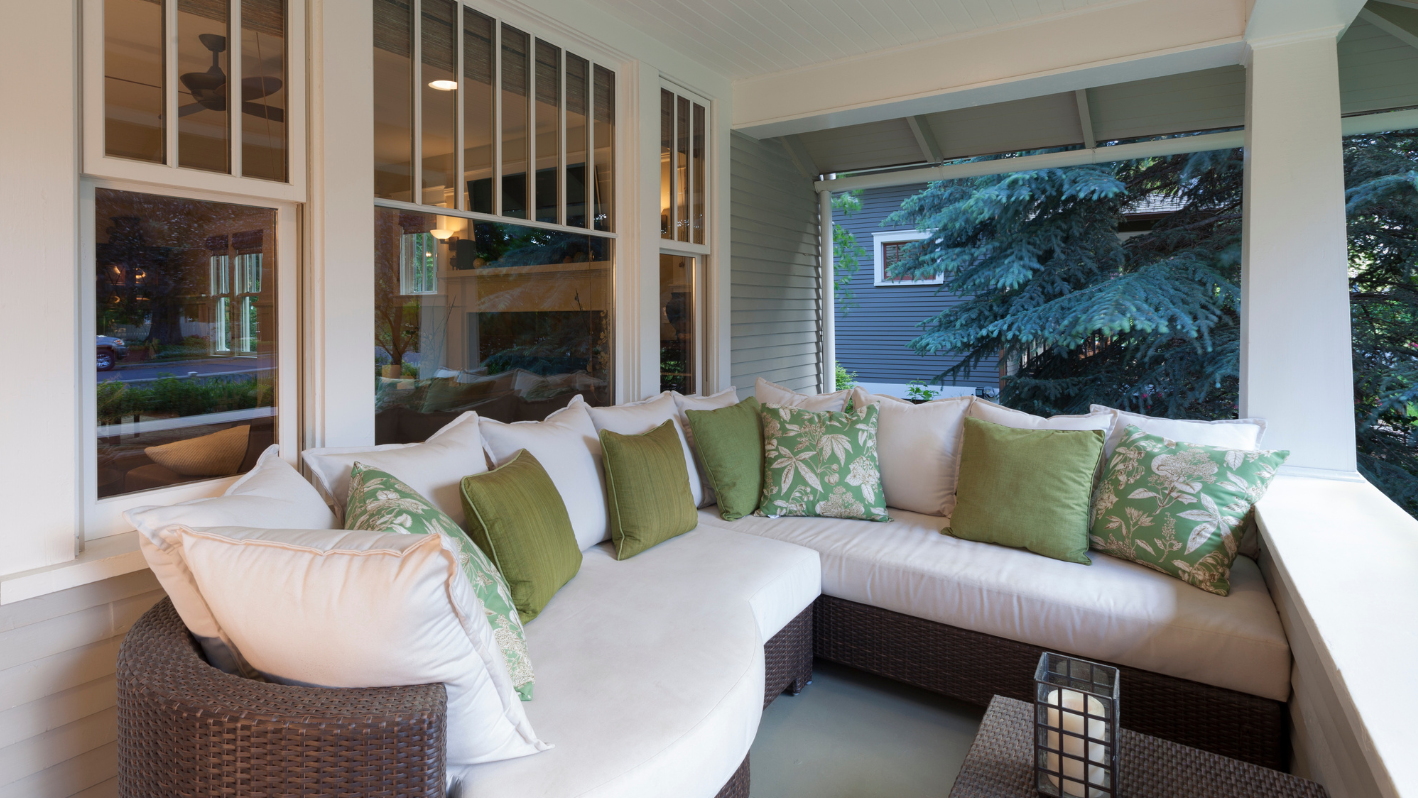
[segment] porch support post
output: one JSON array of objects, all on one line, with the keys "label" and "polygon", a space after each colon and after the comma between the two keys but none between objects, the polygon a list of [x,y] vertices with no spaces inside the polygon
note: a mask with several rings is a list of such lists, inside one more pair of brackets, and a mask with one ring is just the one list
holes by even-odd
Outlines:
[{"label": "porch support post", "polygon": [[1336,472],[1354,472],[1356,464],[1341,121],[1335,30],[1251,42],[1247,68],[1240,373],[1240,415],[1267,419],[1264,448],[1291,450],[1287,466]]},{"label": "porch support post", "polygon": [[821,343],[821,392],[826,393],[836,392],[835,363],[835,324],[833,220],[832,195],[830,189],[819,190],[820,263],[821,267],[820,283]]}]

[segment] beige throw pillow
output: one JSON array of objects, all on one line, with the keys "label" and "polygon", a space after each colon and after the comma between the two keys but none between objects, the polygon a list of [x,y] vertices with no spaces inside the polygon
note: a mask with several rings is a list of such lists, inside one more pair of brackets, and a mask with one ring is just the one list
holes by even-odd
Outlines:
[{"label": "beige throw pillow", "polygon": [[198,437],[162,445],[144,448],[144,452],[154,462],[182,476],[195,477],[212,477],[233,475],[239,470],[247,452],[250,429],[250,425],[241,425]]}]

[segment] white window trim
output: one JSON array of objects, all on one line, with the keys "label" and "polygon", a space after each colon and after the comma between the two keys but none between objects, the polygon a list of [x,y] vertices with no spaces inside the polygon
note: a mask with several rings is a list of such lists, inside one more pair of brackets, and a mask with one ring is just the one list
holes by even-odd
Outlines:
[{"label": "white window trim", "polygon": [[[82,158],[82,175],[267,199],[301,202],[307,201],[306,127],[306,0],[287,0],[287,140],[288,166],[287,183],[239,176],[240,150],[238,138],[232,136],[232,175],[176,166],[176,128],[169,124],[167,131],[166,163],[154,163],[108,156],[105,149],[104,66],[104,0],[82,0]],[[170,51],[176,44],[176,1],[168,0],[163,9],[166,16],[165,43]],[[178,76],[174,58],[168,58],[164,75],[168,87],[174,87]],[[169,116],[175,118],[177,93],[173,90],[164,97]],[[240,57],[232,57],[228,78],[233,82],[239,81]],[[227,52],[239,54],[240,38],[237,30]],[[239,113],[230,118],[232,130],[239,130]],[[233,15],[240,2],[233,0]]]},{"label": "white window trim", "polygon": [[883,245],[889,243],[907,242],[924,240],[933,234],[916,230],[904,230],[900,231],[873,232],[873,285],[879,287],[895,287],[944,284],[943,274],[934,277],[918,279],[892,280],[885,279],[884,272]]},{"label": "white window trim", "polygon": [[[91,178],[80,182],[80,341],[93,341],[97,332],[93,310],[95,299],[96,219],[95,188],[102,188],[208,201],[245,204],[274,209],[277,213],[276,268],[277,379],[276,438],[283,459],[299,468],[302,416],[300,351],[301,255],[297,204],[275,200],[258,200],[184,188]],[[96,349],[91,345],[80,347],[81,437],[83,471],[82,524],[83,540],[93,540],[123,533],[131,529],[121,515],[126,510],[145,505],[164,505],[221,495],[240,475],[212,479],[107,498],[97,499],[97,464]]]}]

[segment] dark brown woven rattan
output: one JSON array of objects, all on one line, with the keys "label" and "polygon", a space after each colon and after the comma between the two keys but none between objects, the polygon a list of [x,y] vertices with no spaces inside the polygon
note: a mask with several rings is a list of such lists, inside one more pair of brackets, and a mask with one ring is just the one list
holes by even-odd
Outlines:
[{"label": "dark brown woven rattan", "polygon": [[171,604],[166,598],[146,613],[127,634],[117,658],[118,785],[123,798],[167,798],[210,795],[410,797],[443,798],[445,790],[446,691],[441,684],[373,689],[323,689],[270,684],[228,675],[207,664]]},{"label": "dark brown woven rattan", "polygon": [[[236,677],[209,666],[167,598],[148,611],[128,632],[117,657],[119,792],[125,798],[227,795],[363,798],[442,798],[445,794],[446,691],[441,684],[371,689],[328,689],[278,685]],[[813,609],[811,605],[766,644],[765,706],[785,690],[797,695],[811,678]],[[748,757],[721,791],[718,798],[748,798]]]},{"label": "dark brown woven rattan", "polygon": [[716,796],[716,798],[749,798],[750,770],[749,758],[747,754],[744,760],[730,779]]},{"label": "dark brown woven rattan", "polygon": [[[984,707],[996,694],[1032,701],[1032,677],[1043,649],[1026,644],[824,595],[816,601],[814,618],[814,649],[817,656]],[[1285,769],[1288,757],[1285,703],[1120,665],[1121,676],[1121,722],[1126,728],[1266,767]]]},{"label": "dark brown woven rattan", "polygon": [[764,708],[785,691],[795,696],[801,693],[811,679],[813,656],[813,628],[814,606],[810,605],[765,644],[764,650],[766,667]]},{"label": "dark brown woven rattan", "polygon": [[[1297,798],[1328,798],[1322,785],[1280,772],[1124,729],[1119,732],[1120,793],[1127,798]],[[991,703],[950,794],[950,798],[1036,798],[1033,764],[1032,704],[998,696]]]}]

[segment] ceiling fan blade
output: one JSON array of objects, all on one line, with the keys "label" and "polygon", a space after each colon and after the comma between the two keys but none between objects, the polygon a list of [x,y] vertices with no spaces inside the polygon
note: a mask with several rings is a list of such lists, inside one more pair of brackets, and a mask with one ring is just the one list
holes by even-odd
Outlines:
[{"label": "ceiling fan blade", "polygon": [[179,107],[178,112],[178,117],[184,117],[208,109],[200,103],[194,103],[188,105]]},{"label": "ceiling fan blade", "polygon": [[280,108],[267,106],[252,102],[243,102],[242,107],[243,113],[275,122],[280,123],[284,122],[284,110]]},{"label": "ceiling fan blade", "polygon": [[248,101],[257,100],[279,91],[283,85],[280,79],[269,76],[262,77],[251,77],[242,79],[242,92],[243,100]]}]

